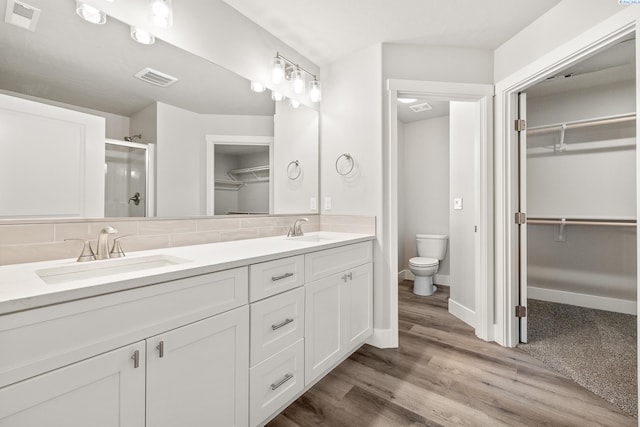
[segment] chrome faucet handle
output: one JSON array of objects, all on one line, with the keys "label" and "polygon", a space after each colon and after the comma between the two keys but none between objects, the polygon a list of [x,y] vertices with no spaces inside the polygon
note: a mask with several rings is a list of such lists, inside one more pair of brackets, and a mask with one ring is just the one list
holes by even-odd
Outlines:
[{"label": "chrome faucet handle", "polygon": [[118,237],[113,240],[113,244],[110,252],[109,253],[109,257],[112,258],[117,258],[126,256],[119,242],[122,238],[130,236],[131,235],[124,235]]},{"label": "chrome faucet handle", "polygon": [[92,261],[96,259],[92,248],[89,240],[85,239],[73,238],[69,238],[64,241],[81,241],[84,243],[83,246],[82,251],[78,258],[77,257],[77,262],[81,262]]}]

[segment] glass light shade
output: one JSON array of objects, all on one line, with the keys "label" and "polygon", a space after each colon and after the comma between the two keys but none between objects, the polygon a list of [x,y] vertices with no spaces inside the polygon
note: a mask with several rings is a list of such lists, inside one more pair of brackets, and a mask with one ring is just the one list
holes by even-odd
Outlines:
[{"label": "glass light shade", "polygon": [[281,101],[285,99],[286,98],[282,93],[273,91],[272,92],[271,96],[274,101]]},{"label": "glass light shade", "polygon": [[262,83],[255,81],[251,81],[250,89],[254,92],[260,93],[265,91],[267,89],[266,88]]},{"label": "glass light shade", "polygon": [[273,58],[272,71],[272,82],[275,84],[280,84],[284,78],[285,72],[285,63],[283,59],[278,57]]},{"label": "glass light shade", "polygon": [[152,20],[155,25],[162,28],[170,28],[173,23],[173,17],[172,0],[151,0],[151,10]]},{"label": "glass light shade", "polygon": [[290,98],[289,101],[289,106],[292,108],[296,109],[300,106],[300,102],[297,100]]},{"label": "glass light shade", "polygon": [[76,13],[85,20],[91,23],[96,24],[102,24],[106,23],[106,14],[98,9],[79,0],[76,0]]},{"label": "glass light shade", "polygon": [[310,83],[309,94],[310,100],[315,103],[320,102],[321,98],[321,91],[320,82],[316,80],[314,80]]},{"label": "glass light shade", "polygon": [[293,83],[293,89],[294,93],[299,94],[300,94],[304,91],[305,83],[303,75],[301,71],[302,70],[297,69],[293,71],[291,75],[291,79]]},{"label": "glass light shade", "polygon": [[130,34],[132,38],[139,43],[147,45],[151,45],[155,43],[155,36],[148,32],[137,27],[131,26],[130,29]]}]

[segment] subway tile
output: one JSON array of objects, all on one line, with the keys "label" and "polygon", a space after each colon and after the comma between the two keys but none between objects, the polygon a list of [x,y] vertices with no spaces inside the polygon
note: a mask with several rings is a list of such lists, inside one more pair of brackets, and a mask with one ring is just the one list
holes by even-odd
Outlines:
[{"label": "subway tile", "polygon": [[18,225],[4,225],[0,226],[0,245],[19,244],[26,244],[50,242],[54,241],[54,224],[20,224]]},{"label": "subway tile", "polygon": [[204,244],[220,242],[221,241],[220,232],[213,231],[211,232],[207,232],[187,233],[171,235],[170,243],[172,247],[179,246],[184,246]]},{"label": "subway tile", "polygon": [[265,237],[282,236],[286,236],[288,231],[288,227],[259,227],[261,228],[257,228],[257,237]]},{"label": "subway tile", "polygon": [[67,239],[96,239],[98,235],[89,233],[89,223],[85,222],[79,222],[75,223],[60,223],[54,225],[55,235],[55,241],[61,242]]},{"label": "subway tile", "polygon": [[217,230],[236,229],[240,228],[240,218],[208,218],[206,219],[200,219],[196,220],[197,227],[197,231],[212,231]]},{"label": "subway tile", "polygon": [[107,226],[111,226],[117,230],[117,236],[134,235],[138,235],[138,221],[106,221],[104,222],[93,222],[89,223],[89,234],[93,236],[94,239],[96,239],[101,230]]},{"label": "subway tile", "polygon": [[220,234],[221,241],[229,241],[251,239],[258,237],[257,228],[252,228],[250,229],[244,229],[225,231],[221,231]]},{"label": "subway tile", "polygon": [[138,232],[139,236],[146,235],[173,234],[182,233],[195,232],[197,231],[196,220],[152,220],[150,221],[140,221],[138,224]]},{"label": "subway tile", "polygon": [[49,243],[20,245],[0,245],[0,265],[19,264],[24,263],[44,261],[60,259],[75,258],[80,255],[82,248],[82,242],[53,242]]},{"label": "subway tile", "polygon": [[158,249],[171,247],[170,243],[171,239],[170,235],[157,235],[133,236],[124,238],[120,243],[123,250],[126,253],[144,250]]}]

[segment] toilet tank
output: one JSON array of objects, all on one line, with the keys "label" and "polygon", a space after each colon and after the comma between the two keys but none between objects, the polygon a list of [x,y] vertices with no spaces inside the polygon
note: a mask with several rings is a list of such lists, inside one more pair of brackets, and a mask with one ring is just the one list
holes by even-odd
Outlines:
[{"label": "toilet tank", "polygon": [[443,260],[446,254],[448,238],[448,235],[422,234],[417,234],[416,237],[418,257],[423,257],[434,258],[439,260]]}]

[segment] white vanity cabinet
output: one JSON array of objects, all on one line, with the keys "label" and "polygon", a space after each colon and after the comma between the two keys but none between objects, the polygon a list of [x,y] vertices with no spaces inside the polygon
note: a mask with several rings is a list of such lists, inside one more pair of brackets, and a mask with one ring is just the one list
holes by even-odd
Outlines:
[{"label": "white vanity cabinet", "polygon": [[305,309],[305,384],[310,385],[320,376],[363,343],[371,334],[373,330],[372,248],[370,242],[366,242],[307,254],[305,261],[305,277],[317,279],[306,284]]}]

